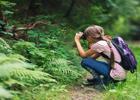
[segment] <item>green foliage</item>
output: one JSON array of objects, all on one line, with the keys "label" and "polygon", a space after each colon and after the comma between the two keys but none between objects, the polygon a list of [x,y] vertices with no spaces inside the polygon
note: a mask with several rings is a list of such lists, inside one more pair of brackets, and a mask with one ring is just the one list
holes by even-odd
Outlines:
[{"label": "green foliage", "polygon": [[70,98],[69,99],[68,94],[66,88],[66,86],[64,85],[59,84],[55,85],[51,86],[53,87],[40,86],[32,88],[30,88],[30,91],[24,91],[20,96],[20,97],[17,95],[14,96],[13,99],[16,100],[14,99],[19,100],[29,100],[33,99],[38,100],[53,100],[51,99],[56,100],[61,100],[59,99],[65,100],[69,100]]},{"label": "green foliage", "polygon": [[11,30],[13,26],[10,25],[5,23],[3,20],[0,20],[0,34],[2,35],[6,35],[13,36],[13,33],[8,30]]},{"label": "green foliage", "polygon": [[11,16],[13,13],[13,8],[16,4],[6,0],[0,0],[0,7],[3,12],[4,15],[8,17],[12,17]]},{"label": "green foliage", "polygon": [[32,84],[41,83],[52,82],[56,82],[55,80],[51,78],[52,76],[46,73],[44,73],[40,71],[35,71],[27,69],[28,68],[30,68],[31,69],[33,65],[27,63],[17,58],[13,58],[13,55],[12,57],[6,56],[1,56],[0,63],[0,68],[1,72],[0,74],[1,80],[6,80],[12,78],[12,79],[16,79],[20,81],[26,82]]},{"label": "green foliage", "polygon": [[113,23],[111,29],[106,30],[112,35],[116,36],[120,36],[127,37],[124,39],[129,38],[128,34],[127,33],[129,32],[130,26],[126,23],[128,23],[126,19],[125,18],[120,16],[121,17],[117,17],[119,18],[113,22],[115,23]]},{"label": "green foliage", "polygon": [[136,11],[138,9],[134,8],[137,7],[139,2],[138,0],[129,1],[125,0],[121,1],[123,0],[108,0],[113,7],[113,9],[111,9],[111,11],[116,13],[116,15],[121,15],[127,17],[125,18],[135,16],[137,14]]},{"label": "green foliage", "polygon": [[8,54],[6,53],[11,53],[12,51],[11,47],[6,43],[6,41],[1,38],[0,39],[0,52],[4,53]]},{"label": "green foliage", "polygon": [[4,98],[8,98],[6,99],[12,98],[13,95],[7,90],[1,87],[0,88],[0,98],[4,100]]},{"label": "green foliage", "polygon": [[35,42],[38,47],[41,47],[49,49],[56,49],[59,44],[60,46],[63,42],[59,40],[65,37],[64,35],[64,31],[63,28],[60,27],[52,24],[50,22],[49,24],[42,27],[40,28],[43,30],[35,29],[37,30],[32,30],[28,31],[29,36],[29,40],[32,42]]},{"label": "green foliage", "polygon": [[11,8],[9,7],[15,6],[15,3],[12,3],[6,0],[1,0],[0,3],[1,6],[4,7]]},{"label": "green foliage", "polygon": [[[70,49],[73,47],[68,47],[71,45],[65,46],[65,42],[61,41],[64,36],[64,29],[61,29],[61,27],[57,27],[53,25],[47,27],[49,31],[45,34],[40,31],[33,30],[29,31],[29,33],[30,37],[34,38],[36,34],[36,32],[39,32],[40,36],[40,37],[38,40],[38,44],[35,45],[33,42],[34,40],[32,39],[29,40],[32,41],[32,42],[19,41],[13,45],[13,50],[17,53],[23,55],[31,61],[31,62],[36,64],[39,65],[39,68],[44,71],[51,74],[54,78],[56,78],[58,82],[63,83],[70,83],[74,81],[79,79],[82,75],[81,73],[83,73],[81,69],[82,69],[76,61],[79,60],[75,54],[76,53],[72,50]],[[69,60],[66,60],[67,59]],[[68,77],[70,78],[67,78]]]},{"label": "green foliage", "polygon": [[54,58],[56,59],[51,59],[49,63],[47,63],[44,65],[46,72],[50,73],[51,74],[58,80],[64,83],[69,83],[73,81],[71,80],[76,80],[83,75],[80,75],[82,74],[77,71],[80,71],[76,69],[76,66],[71,65],[71,62],[65,59],[59,58]]},{"label": "green foliage", "polygon": [[45,58],[45,54],[38,49],[35,45],[34,43],[30,42],[23,41],[19,41],[13,45],[13,49],[15,52],[16,53],[20,54],[24,56],[29,59],[30,59],[31,62],[39,65],[43,63],[43,59]]},{"label": "green foliage", "polygon": [[[26,86],[36,86],[42,84],[48,84],[48,86],[52,84],[52,83],[56,83],[57,81],[54,79],[53,79],[52,75],[49,74],[35,69],[35,65],[27,63],[28,62],[25,62],[27,59],[20,55],[14,55],[14,54],[6,56],[5,54],[1,54],[0,57],[0,79],[2,86],[11,90],[20,90],[20,91],[26,88]],[[6,98],[10,98],[12,97],[11,92],[10,94],[8,90],[6,93],[6,90],[2,90],[1,90],[0,92],[0,97]],[[14,95],[15,94],[17,93],[13,91]],[[4,92],[2,94],[1,92],[2,91]],[[4,96],[7,95],[7,97]]]}]

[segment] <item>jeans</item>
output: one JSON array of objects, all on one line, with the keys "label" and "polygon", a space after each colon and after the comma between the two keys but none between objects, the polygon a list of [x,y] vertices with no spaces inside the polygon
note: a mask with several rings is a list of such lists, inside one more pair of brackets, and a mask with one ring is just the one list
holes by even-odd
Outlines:
[{"label": "jeans", "polygon": [[92,72],[92,71],[97,73],[97,74],[105,76],[104,77],[104,79],[106,82],[112,80],[112,78],[110,76],[110,72],[111,68],[110,65],[104,62],[100,61],[98,61],[90,57],[86,58],[83,58],[81,62],[82,67],[89,71],[91,74]]}]

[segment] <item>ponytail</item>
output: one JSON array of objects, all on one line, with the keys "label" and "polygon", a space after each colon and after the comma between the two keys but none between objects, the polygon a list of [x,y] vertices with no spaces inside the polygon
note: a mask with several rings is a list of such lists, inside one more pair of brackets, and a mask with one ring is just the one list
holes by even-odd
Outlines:
[{"label": "ponytail", "polygon": [[112,37],[108,35],[105,35],[101,36],[101,39],[107,41],[111,41],[112,39]]}]

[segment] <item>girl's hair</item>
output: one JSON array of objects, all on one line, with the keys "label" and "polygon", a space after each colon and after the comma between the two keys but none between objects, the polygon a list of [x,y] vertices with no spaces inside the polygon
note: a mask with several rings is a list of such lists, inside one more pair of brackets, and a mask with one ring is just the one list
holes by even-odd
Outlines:
[{"label": "girl's hair", "polygon": [[88,27],[87,27],[84,32],[85,35],[88,36],[92,36],[94,38],[98,38],[104,35],[104,30],[101,26],[93,25]]},{"label": "girl's hair", "polygon": [[92,25],[92,26],[87,27],[84,32],[85,37],[90,36],[95,39],[104,40],[110,40],[111,38],[111,36],[107,35],[105,35],[104,30],[101,26],[96,25]]}]

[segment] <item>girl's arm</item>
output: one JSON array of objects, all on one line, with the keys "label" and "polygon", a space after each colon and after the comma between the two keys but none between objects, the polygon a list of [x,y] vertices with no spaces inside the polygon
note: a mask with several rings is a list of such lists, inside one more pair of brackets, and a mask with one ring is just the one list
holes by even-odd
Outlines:
[{"label": "girl's arm", "polygon": [[90,56],[95,59],[96,59],[100,57],[101,55],[98,53],[96,53]]},{"label": "girl's arm", "polygon": [[87,57],[91,56],[92,55],[97,53],[95,52],[91,49],[90,49],[86,51],[84,51],[83,47],[81,46],[80,39],[81,35],[82,37],[82,32],[78,33],[77,33],[75,37],[75,41],[79,55],[84,58]]}]

